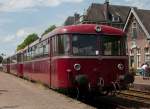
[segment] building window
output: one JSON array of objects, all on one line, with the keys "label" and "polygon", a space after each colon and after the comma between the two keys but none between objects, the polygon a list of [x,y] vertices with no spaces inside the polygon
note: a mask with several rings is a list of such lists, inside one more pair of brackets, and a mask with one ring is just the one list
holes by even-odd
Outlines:
[{"label": "building window", "polygon": [[140,68],[141,64],[140,66],[141,60],[141,50],[139,49],[137,49],[137,67]]},{"label": "building window", "polygon": [[148,47],[144,49],[145,55],[145,62],[150,62],[150,47],[149,49]]},{"label": "building window", "polygon": [[130,49],[130,56],[133,56],[134,54],[134,49]]},{"label": "building window", "polygon": [[132,39],[136,39],[137,37],[137,23],[134,21],[132,24],[132,31],[131,35]]}]

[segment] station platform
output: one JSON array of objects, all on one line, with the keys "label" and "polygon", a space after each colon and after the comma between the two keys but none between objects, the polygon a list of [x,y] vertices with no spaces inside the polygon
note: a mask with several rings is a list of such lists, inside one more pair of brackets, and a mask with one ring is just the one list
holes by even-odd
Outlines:
[{"label": "station platform", "polygon": [[135,76],[135,80],[133,84],[133,88],[138,89],[136,90],[146,91],[150,92],[150,77],[144,77],[143,79],[143,76]]},{"label": "station platform", "polygon": [[6,73],[0,72],[0,109],[93,109],[95,108],[78,101],[56,92],[41,85],[32,83],[30,82]]}]

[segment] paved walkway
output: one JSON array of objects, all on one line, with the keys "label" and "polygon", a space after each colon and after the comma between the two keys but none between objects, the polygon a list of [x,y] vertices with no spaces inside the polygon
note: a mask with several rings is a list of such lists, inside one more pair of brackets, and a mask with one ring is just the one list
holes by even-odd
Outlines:
[{"label": "paved walkway", "polygon": [[144,78],[144,80],[142,76],[135,76],[135,80],[133,86],[135,89],[143,91],[147,91],[150,92],[150,78]]},{"label": "paved walkway", "polygon": [[143,79],[143,77],[141,76],[135,76],[135,81],[134,82],[135,84],[139,84],[150,85],[150,78],[148,77]]},{"label": "paved walkway", "polygon": [[38,84],[34,84],[25,80],[18,78],[12,75],[0,72],[0,109],[94,109],[94,108],[82,103],[65,96],[49,89],[45,88],[42,86]]}]

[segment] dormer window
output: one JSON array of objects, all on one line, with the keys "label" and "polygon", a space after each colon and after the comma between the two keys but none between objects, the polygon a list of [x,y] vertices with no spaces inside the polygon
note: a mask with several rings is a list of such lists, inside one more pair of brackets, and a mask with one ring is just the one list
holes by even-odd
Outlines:
[{"label": "dormer window", "polygon": [[112,15],[112,22],[120,22],[120,16],[116,16]]},{"label": "dormer window", "polygon": [[132,39],[136,39],[137,37],[137,23],[134,21],[132,24],[132,34],[131,35]]}]

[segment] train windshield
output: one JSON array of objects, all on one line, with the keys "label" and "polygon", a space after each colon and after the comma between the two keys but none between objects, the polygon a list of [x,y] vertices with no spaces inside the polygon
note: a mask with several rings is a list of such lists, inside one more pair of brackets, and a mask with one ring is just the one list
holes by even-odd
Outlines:
[{"label": "train windshield", "polygon": [[100,38],[101,42],[102,55],[107,56],[119,56],[127,54],[126,53],[125,38],[124,37],[114,36],[104,36]]},{"label": "train windshield", "polygon": [[85,35],[81,34],[83,35],[76,34],[78,35],[72,35],[72,52],[74,56],[95,56],[99,55],[106,56],[121,56],[126,55],[125,37],[124,39],[124,37],[116,36],[110,36],[112,35],[108,36],[102,35],[101,36],[97,35],[91,35],[89,34]]},{"label": "train windshield", "polygon": [[94,36],[96,35],[90,35],[86,34],[88,35],[73,35],[72,38],[72,49],[73,55],[78,56],[93,56],[98,55],[98,50],[97,41],[97,37]]}]

